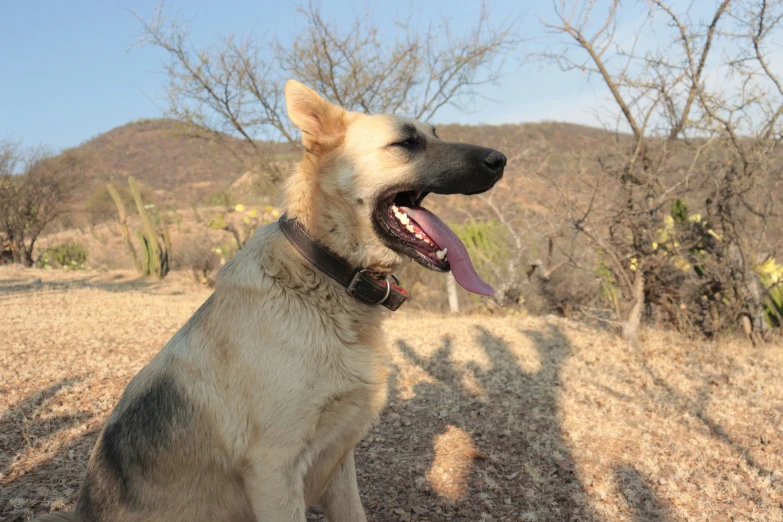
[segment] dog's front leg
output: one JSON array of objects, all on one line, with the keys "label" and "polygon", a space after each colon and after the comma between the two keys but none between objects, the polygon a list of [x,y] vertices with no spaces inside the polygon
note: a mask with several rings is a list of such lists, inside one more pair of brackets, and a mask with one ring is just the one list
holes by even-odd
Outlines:
[{"label": "dog's front leg", "polygon": [[367,519],[361,504],[356,477],[353,449],[351,450],[332,477],[330,483],[320,499],[320,504],[323,508],[329,522],[366,522]]},{"label": "dog's front leg", "polygon": [[293,469],[287,470],[278,466],[257,464],[251,472],[245,475],[245,488],[252,505],[253,511],[257,522],[306,522],[306,510],[301,477],[296,477]]}]

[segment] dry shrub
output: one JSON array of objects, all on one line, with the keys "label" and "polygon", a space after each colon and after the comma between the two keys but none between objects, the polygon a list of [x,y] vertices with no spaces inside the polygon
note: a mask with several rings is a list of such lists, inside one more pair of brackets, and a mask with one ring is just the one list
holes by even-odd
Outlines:
[{"label": "dry shrub", "polygon": [[532,274],[529,285],[523,293],[525,307],[527,311],[536,315],[555,314],[569,317],[580,311],[595,307],[601,297],[595,274],[582,270],[557,270],[547,277]]},{"label": "dry shrub", "polygon": [[174,256],[173,263],[175,268],[185,269],[190,271],[197,282],[211,288],[215,285],[215,278],[216,272],[220,267],[220,260],[214,251],[214,239],[205,233],[199,237],[190,237],[184,242],[178,245],[174,252]]}]

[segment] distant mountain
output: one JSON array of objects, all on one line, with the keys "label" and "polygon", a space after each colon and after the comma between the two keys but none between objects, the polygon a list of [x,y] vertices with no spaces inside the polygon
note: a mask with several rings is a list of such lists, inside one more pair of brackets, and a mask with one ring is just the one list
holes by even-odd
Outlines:
[{"label": "distant mountain", "polygon": [[[85,173],[87,177],[86,196],[102,189],[104,183],[111,180],[119,181],[131,176],[164,199],[188,200],[197,202],[221,190],[226,190],[237,180],[245,176],[249,165],[253,166],[256,157],[252,146],[243,140],[227,135],[219,136],[220,143],[215,140],[191,136],[183,123],[169,119],[137,120],[108,131],[72,149],[85,160]],[[536,153],[542,153],[542,147],[550,151],[564,152],[590,148],[596,140],[603,141],[610,139],[610,134],[600,129],[564,123],[537,123],[531,124],[489,126],[449,125],[438,126],[437,132],[443,139],[481,144],[502,150],[511,157],[519,152],[530,153],[525,147],[533,147]],[[288,162],[300,154],[296,147],[286,143],[262,145],[274,156]]]},{"label": "distant mountain", "polygon": [[[71,149],[84,160],[85,174],[88,179],[87,191],[93,192],[100,189],[106,181],[114,180],[121,181],[132,175],[142,184],[165,198],[187,199],[198,201],[210,194],[227,187],[247,171],[246,165],[252,165],[255,155],[251,145],[244,141],[227,135],[222,135],[218,138],[230,146],[233,153],[222,144],[214,140],[188,135],[187,127],[179,121],[169,119],[138,120],[115,128]],[[293,147],[285,144],[272,144],[271,147],[283,153]]]}]

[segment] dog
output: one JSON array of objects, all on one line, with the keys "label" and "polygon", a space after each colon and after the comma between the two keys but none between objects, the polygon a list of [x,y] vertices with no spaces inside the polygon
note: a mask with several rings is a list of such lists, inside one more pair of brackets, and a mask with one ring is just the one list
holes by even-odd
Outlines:
[{"label": "dog", "polygon": [[213,294],[149,363],[132,379],[104,426],[93,449],[74,511],[43,516],[38,522],[196,522],[304,522],[309,505],[320,504],[330,522],[366,522],[357,484],[353,449],[380,414],[387,397],[388,354],[380,322],[408,296],[391,275],[408,257],[435,271],[451,271],[458,282],[472,292],[490,295],[493,289],[478,277],[460,240],[437,217],[420,205],[427,194],[476,194],[490,189],[502,176],[507,159],[500,152],[470,144],[443,142],[430,125],[402,117],[353,113],[330,103],[309,88],[291,79],[284,88],[288,117],[301,132],[305,155],[286,185],[286,213],[280,221],[260,227],[242,250],[221,269]]}]

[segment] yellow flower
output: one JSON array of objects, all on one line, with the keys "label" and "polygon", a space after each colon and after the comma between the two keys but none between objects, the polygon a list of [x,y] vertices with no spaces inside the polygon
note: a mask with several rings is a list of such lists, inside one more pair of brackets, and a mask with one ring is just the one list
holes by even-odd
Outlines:
[{"label": "yellow flower", "polygon": [[258,216],[258,210],[254,209],[251,210],[247,212],[247,214],[249,217],[254,218]]},{"label": "yellow flower", "polygon": [[280,214],[278,210],[274,209],[271,212],[272,217],[277,218],[281,215]]},{"label": "yellow flower", "polygon": [[653,250],[657,250],[658,246],[658,243],[657,242],[653,242],[652,245]]},{"label": "yellow flower", "polygon": [[783,265],[777,264],[774,257],[768,257],[764,262],[754,268],[754,271],[762,277],[762,282],[768,286],[778,283],[783,277]]},{"label": "yellow flower", "polygon": [[245,208],[243,204],[237,204],[235,207],[235,211],[238,212],[244,212]]},{"label": "yellow flower", "polygon": [[774,257],[768,257],[764,262],[754,268],[755,272],[761,275],[770,275],[774,273],[777,269],[777,265]]},{"label": "yellow flower", "polygon": [[687,271],[691,269],[691,266],[683,257],[679,256],[675,258],[674,263],[675,267],[682,271]]},{"label": "yellow flower", "polygon": [[690,222],[699,223],[700,223],[702,219],[700,214],[698,213],[697,213],[689,216],[688,219]]}]

